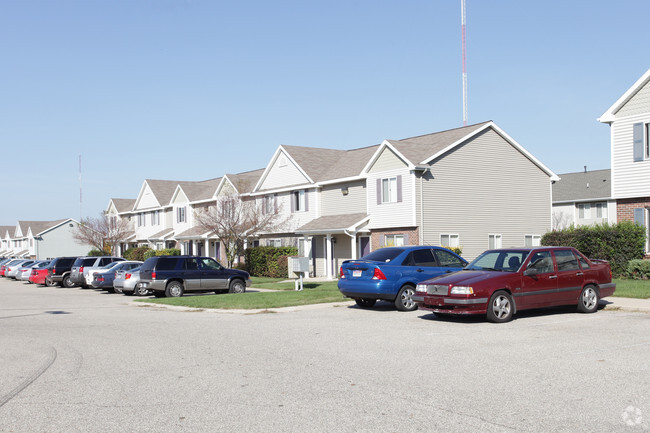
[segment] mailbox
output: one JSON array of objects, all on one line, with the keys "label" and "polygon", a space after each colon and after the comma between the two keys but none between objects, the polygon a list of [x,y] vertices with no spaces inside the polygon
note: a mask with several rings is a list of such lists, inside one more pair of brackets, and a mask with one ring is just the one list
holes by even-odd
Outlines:
[{"label": "mailbox", "polygon": [[288,257],[288,267],[289,277],[292,278],[296,277],[300,274],[309,274],[309,257]]}]

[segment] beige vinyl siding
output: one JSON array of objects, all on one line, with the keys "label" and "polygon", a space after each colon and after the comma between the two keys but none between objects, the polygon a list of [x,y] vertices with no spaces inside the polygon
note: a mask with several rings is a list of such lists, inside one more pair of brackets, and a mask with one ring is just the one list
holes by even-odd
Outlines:
[{"label": "beige vinyl siding", "polygon": [[525,234],[544,235],[551,227],[551,189],[549,176],[499,135],[491,129],[482,133],[469,142],[432,162],[431,174],[423,180],[424,223],[422,227],[424,244],[440,245],[440,233],[459,234],[459,240],[465,259],[472,259],[488,248],[488,234],[502,234],[502,247],[523,246]]},{"label": "beige vinyl siding", "polygon": [[627,102],[623,106],[615,115],[616,121],[621,117],[650,113],[650,83],[647,83]]},{"label": "beige vinyl siding", "polygon": [[[366,183],[364,179],[359,181],[324,186],[321,191],[320,195],[321,199],[321,216],[336,215],[356,213],[363,213],[367,211],[366,200]],[[342,189],[347,188],[348,194],[343,196]]]},{"label": "beige vinyl siding", "polygon": [[612,143],[612,195],[616,198],[630,198],[643,196],[647,196],[650,189],[650,160],[638,161],[634,161],[633,150],[633,125],[636,123],[650,123],[650,103],[646,108],[645,114],[630,116],[621,118],[617,117],[611,127]]},{"label": "beige vinyl siding", "polygon": [[[286,186],[299,185],[309,183],[309,181],[292,161],[282,152],[278,156],[271,168],[268,172],[262,184],[260,189],[263,190],[286,187]],[[281,165],[283,160],[286,165]]]},{"label": "beige vinyl siding", "polygon": [[158,202],[155,196],[150,188],[148,184],[146,184],[144,189],[137,204],[137,206],[135,210],[146,209],[154,208],[159,206]]},{"label": "beige vinyl siding", "polygon": [[407,167],[407,164],[398,157],[394,152],[387,148],[384,149],[377,159],[367,172],[371,173],[375,173]]},{"label": "beige vinyl siding", "polygon": [[292,212],[291,198],[294,191],[278,193],[275,199],[278,207],[278,212],[280,215],[279,220],[284,222],[280,230],[288,232],[292,232],[298,228],[314,219],[318,217],[318,207],[316,189],[306,189],[306,198],[308,210]]}]

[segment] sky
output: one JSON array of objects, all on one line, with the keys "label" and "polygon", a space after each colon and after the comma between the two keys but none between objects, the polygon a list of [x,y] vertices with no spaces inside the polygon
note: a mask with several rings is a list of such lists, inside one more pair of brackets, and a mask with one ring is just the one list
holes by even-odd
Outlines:
[{"label": "sky", "polygon": [[[5,194],[0,203],[0,225],[15,225],[18,220],[50,220],[99,216],[112,198],[136,198],[145,179],[203,180],[266,167],[278,145],[352,149],[463,126],[461,14],[460,0],[263,1],[177,0],[0,0],[0,156]],[[557,174],[610,167],[610,126],[596,121],[649,67],[648,0],[586,1],[467,0],[466,32],[469,124],[491,120]]]}]

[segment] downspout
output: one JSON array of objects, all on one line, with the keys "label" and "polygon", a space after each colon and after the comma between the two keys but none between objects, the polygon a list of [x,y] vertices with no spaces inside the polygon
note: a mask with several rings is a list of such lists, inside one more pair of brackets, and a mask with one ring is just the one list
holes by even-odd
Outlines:
[{"label": "downspout", "polygon": [[424,233],[423,200],[423,178],[424,172],[423,172],[420,177],[420,219],[419,240],[419,244],[422,245],[423,243]]}]

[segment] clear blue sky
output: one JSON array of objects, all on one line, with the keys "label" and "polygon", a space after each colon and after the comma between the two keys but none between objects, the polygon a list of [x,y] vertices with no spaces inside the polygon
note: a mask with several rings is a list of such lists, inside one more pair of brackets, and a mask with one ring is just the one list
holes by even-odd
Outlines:
[{"label": "clear blue sky", "polygon": [[[76,0],[0,0],[0,143],[4,192],[0,205],[0,225],[13,225],[18,220],[80,218],[78,160],[83,159],[83,216],[98,216],[112,198],[136,198],[144,178],[198,180],[265,167],[279,144],[348,149],[462,126],[460,1],[338,1]],[[609,127],[595,120],[650,67],[648,21],[650,6],[649,0],[535,1],[467,0],[467,52],[470,124],[492,120],[556,173],[609,168]]]}]

